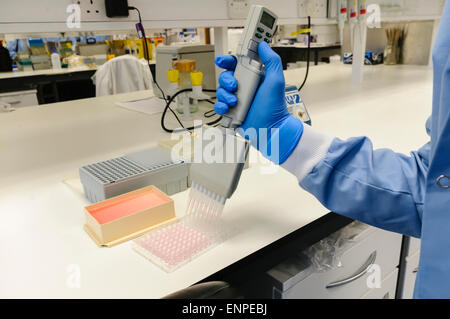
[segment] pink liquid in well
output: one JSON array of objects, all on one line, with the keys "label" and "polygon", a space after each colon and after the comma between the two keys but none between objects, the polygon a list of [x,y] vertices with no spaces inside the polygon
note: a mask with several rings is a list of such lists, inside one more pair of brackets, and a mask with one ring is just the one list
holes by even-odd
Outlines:
[{"label": "pink liquid in well", "polygon": [[212,244],[211,240],[208,236],[193,228],[182,223],[175,223],[177,224],[170,225],[156,232],[151,233],[141,240],[141,246],[149,252],[170,266],[175,266],[184,261],[189,259],[194,255],[202,251]]},{"label": "pink liquid in well", "polygon": [[140,194],[134,196],[110,203],[111,202],[106,202],[104,206],[93,208],[88,208],[89,213],[101,224],[104,224],[147,209],[154,207],[169,201],[167,198],[163,197],[156,193],[150,191]]}]

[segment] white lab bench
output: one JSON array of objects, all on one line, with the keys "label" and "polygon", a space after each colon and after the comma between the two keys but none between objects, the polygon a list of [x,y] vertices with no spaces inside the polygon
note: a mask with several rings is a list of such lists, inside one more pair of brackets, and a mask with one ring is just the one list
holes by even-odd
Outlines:
[{"label": "white lab bench", "polygon": [[[151,96],[150,90],[133,93],[52,104],[37,108],[19,109],[13,113],[0,113],[0,298],[12,297],[53,298],[158,298],[193,284],[231,265],[294,232],[307,226],[327,214],[328,210],[310,195],[298,187],[295,178],[281,168],[274,174],[262,174],[261,165],[253,163],[243,174],[236,193],[226,205],[224,213],[225,222],[237,230],[233,237],[173,273],[166,273],[133,251],[128,242],[112,248],[98,248],[83,230],[84,216],[83,209],[88,203],[80,190],[77,179],[77,169],[83,165],[121,155],[153,145],[160,139],[170,137],[160,129],[160,115],[145,115],[118,107],[113,103]],[[425,120],[431,112],[432,90],[432,70],[426,67],[402,66],[365,67],[365,80],[360,88],[351,85],[351,67],[326,65],[313,68],[302,96],[309,109],[314,127],[344,138],[363,135],[370,135],[376,147],[389,147],[405,153],[426,143]],[[177,215],[183,215],[186,204],[187,191],[173,196]],[[298,84],[303,80],[304,70],[286,71],[287,83]],[[80,288],[73,284],[79,268]],[[168,125],[174,125],[173,120],[168,120]]]},{"label": "white lab bench", "polygon": [[92,68],[85,65],[75,67],[71,68],[51,69],[39,70],[21,71],[0,72],[0,79],[7,79],[27,77],[33,76],[46,75],[53,75],[66,74],[70,73],[86,71],[90,70],[94,70],[97,68]]}]

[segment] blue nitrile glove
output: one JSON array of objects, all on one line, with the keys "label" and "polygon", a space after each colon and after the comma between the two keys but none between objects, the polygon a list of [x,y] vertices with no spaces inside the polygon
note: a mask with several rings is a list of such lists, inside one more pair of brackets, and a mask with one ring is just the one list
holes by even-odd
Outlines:
[{"label": "blue nitrile glove", "polygon": [[[287,109],[285,101],[285,82],[281,59],[270,47],[267,43],[263,41],[258,46],[259,57],[265,66],[265,72],[250,109],[245,120],[240,129],[242,135],[242,130],[246,130],[252,128],[256,129],[259,143],[250,138],[253,145],[272,161],[278,164],[284,163],[296,147],[303,133],[303,123],[298,119],[291,116]],[[238,88],[238,83],[234,76],[234,70],[236,66],[236,58],[233,56],[218,56],[215,60],[216,65],[227,70],[222,73],[219,78],[219,82],[220,86],[217,91],[218,103],[217,101],[214,108],[216,113],[222,115],[228,112],[229,107],[237,106],[237,97],[233,94]],[[278,154],[270,154],[272,147],[271,143],[279,141],[279,149]],[[264,145],[264,139],[260,139],[260,129],[268,129],[267,134],[267,145]],[[272,135],[271,129],[277,129]]]}]

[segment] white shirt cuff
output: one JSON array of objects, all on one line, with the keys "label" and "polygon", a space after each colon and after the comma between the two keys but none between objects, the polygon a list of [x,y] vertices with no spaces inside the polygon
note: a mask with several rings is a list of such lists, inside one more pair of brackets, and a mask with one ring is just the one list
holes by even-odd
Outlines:
[{"label": "white shirt cuff", "polygon": [[304,125],[304,130],[301,138],[294,151],[289,157],[281,166],[297,177],[300,183],[306,175],[311,172],[316,165],[322,160],[324,159],[328,152],[328,150],[334,138],[333,136],[317,131],[308,125]]}]

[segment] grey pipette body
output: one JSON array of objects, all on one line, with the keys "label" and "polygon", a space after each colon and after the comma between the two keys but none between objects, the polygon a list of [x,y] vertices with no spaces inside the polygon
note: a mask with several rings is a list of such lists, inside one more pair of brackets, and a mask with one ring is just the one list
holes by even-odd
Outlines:
[{"label": "grey pipette body", "polygon": [[243,33],[238,44],[236,56],[237,62],[236,68],[234,74],[238,84],[238,88],[236,94],[238,102],[236,106],[230,108],[224,116],[220,126],[227,128],[236,128],[242,125],[247,115],[249,109],[252,103],[263,73],[263,65],[258,55],[258,44],[262,41],[270,42],[276,30],[276,26],[277,16],[266,8],[258,5],[253,5],[250,10]]},{"label": "grey pipette body", "polygon": [[[222,145],[223,157],[224,161],[220,163],[192,163],[191,168],[191,179],[196,187],[213,193],[225,199],[230,198],[236,189],[247,158],[249,153],[249,142],[237,136],[235,130],[243,124],[252,103],[263,73],[263,65],[258,55],[258,44],[262,41],[271,42],[276,29],[277,16],[269,10],[263,6],[253,5],[248,15],[243,33],[239,42],[236,56],[237,63],[234,75],[238,83],[238,88],[236,94],[238,101],[237,105],[233,107],[224,115],[219,128],[208,128],[216,130],[221,130],[224,136]],[[230,161],[231,156],[234,160]]]}]

